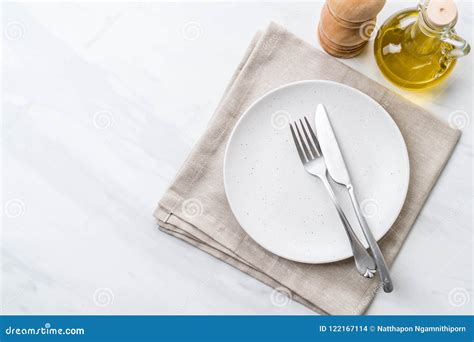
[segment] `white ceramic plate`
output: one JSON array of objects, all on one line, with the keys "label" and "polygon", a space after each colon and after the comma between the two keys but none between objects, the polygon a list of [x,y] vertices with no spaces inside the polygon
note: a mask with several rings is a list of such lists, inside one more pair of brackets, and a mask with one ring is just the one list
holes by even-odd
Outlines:
[{"label": "white ceramic plate", "polygon": [[[227,197],[235,217],[246,232],[259,244],[271,252],[287,259],[308,263],[325,263],[341,260],[352,256],[352,252],[341,222],[320,180],[306,173],[297,154],[288,125],[289,122],[307,115],[313,127],[316,107],[320,102],[325,105],[348,168],[364,213],[376,239],[380,239],[390,228],[399,214],[406,196],[409,180],[409,162],[406,146],[398,127],[386,111],[370,97],[355,89],[338,83],[326,81],[302,81],[284,86],[268,93],[255,102],[242,116],[231,135],[226,151],[224,165],[224,181]],[[352,209],[349,198],[343,187],[333,182],[337,194],[355,231],[363,243],[367,246]]]}]

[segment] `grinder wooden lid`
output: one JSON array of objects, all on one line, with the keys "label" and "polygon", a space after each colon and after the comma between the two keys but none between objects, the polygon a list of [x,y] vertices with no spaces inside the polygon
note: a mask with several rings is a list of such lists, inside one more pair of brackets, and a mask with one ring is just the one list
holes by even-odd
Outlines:
[{"label": "grinder wooden lid", "polygon": [[327,3],[330,10],[335,16],[343,20],[350,22],[358,22],[358,23],[367,21],[376,17],[377,15],[383,7],[386,1],[384,0],[327,0]]}]

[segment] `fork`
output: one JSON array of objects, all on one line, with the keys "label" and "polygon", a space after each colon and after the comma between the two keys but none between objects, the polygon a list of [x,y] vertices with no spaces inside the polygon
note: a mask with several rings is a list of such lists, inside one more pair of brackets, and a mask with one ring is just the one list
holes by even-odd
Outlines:
[{"label": "fork", "polygon": [[307,129],[300,118],[299,121],[303,135],[301,133],[296,120],[293,125],[290,122],[290,130],[299,156],[305,169],[308,173],[321,179],[333,203],[336,208],[348,237],[354,257],[356,268],[360,274],[367,278],[372,278],[376,271],[376,265],[373,258],[367,251],[355,234],[338,201],[328,180],[326,163],[325,163],[318,140],[307,118],[303,117],[307,127]]}]

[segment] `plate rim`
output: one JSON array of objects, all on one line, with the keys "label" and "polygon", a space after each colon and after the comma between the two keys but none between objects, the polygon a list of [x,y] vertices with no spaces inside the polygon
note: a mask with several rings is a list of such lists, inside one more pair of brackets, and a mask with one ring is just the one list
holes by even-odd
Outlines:
[{"label": "plate rim", "polygon": [[392,228],[395,222],[398,218],[405,203],[410,182],[410,164],[407,146],[399,127],[384,107],[374,99],[367,94],[358,89],[342,83],[330,80],[316,79],[303,80],[287,83],[271,90],[256,99],[249,106],[241,115],[235,124],[227,141],[224,155],[223,168],[223,183],[227,201],[234,217],[246,234],[257,244],[276,256],[292,261],[308,264],[325,264],[345,260],[353,257],[352,251],[346,256],[325,260],[311,261],[292,258],[280,254],[267,247],[262,243],[255,240],[242,224],[236,214],[228,194],[228,183],[226,174],[228,155],[231,143],[238,128],[242,121],[255,106],[266,97],[274,93],[283,89],[302,84],[310,83],[331,84],[347,88],[360,94],[368,100],[380,107],[397,130],[402,144],[406,161],[406,170],[407,178],[403,191],[403,200],[398,208],[387,229],[376,241],[378,242],[384,238]]}]

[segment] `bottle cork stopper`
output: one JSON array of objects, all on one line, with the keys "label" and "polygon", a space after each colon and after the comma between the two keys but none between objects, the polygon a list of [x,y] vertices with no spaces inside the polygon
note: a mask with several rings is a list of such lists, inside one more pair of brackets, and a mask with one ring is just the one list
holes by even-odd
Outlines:
[{"label": "bottle cork stopper", "polygon": [[385,4],[386,0],[363,0],[365,1],[357,0],[327,0],[327,4],[331,12],[337,17],[348,22],[359,23],[367,21],[372,19],[376,17]]},{"label": "bottle cork stopper", "polygon": [[442,28],[448,26],[454,26],[457,20],[457,8],[455,2],[452,0],[430,0],[427,6],[426,12],[429,23],[433,26],[437,28]]}]

